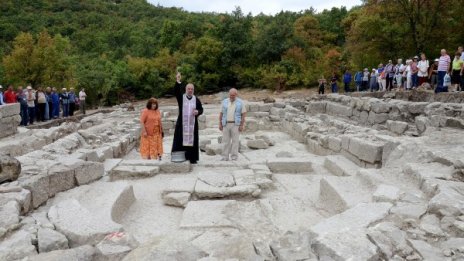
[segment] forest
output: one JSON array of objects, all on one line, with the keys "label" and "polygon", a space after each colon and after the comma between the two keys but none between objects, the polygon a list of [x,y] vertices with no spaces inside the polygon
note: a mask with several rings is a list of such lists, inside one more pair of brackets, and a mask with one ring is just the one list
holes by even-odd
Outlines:
[{"label": "forest", "polygon": [[64,87],[85,88],[92,104],[98,95],[111,104],[131,99],[143,99],[153,96],[158,97],[169,94],[177,71],[181,72],[186,80],[195,84],[197,93],[210,93],[233,86],[240,88],[266,88],[276,90],[316,87],[319,77],[328,77],[334,73],[341,75],[345,70],[356,71],[366,67],[375,67],[380,63],[391,59],[412,57],[424,51],[430,59],[438,57],[440,49],[444,48],[453,53],[459,45],[464,45],[464,17],[460,15],[463,7],[462,0],[364,0],[361,5],[348,10],[344,7],[327,10],[315,10],[310,7],[299,12],[283,11],[274,15],[259,14],[254,16],[243,13],[239,6],[229,13],[192,13],[179,8],[167,8],[150,4],[143,0],[0,0],[0,84]]}]

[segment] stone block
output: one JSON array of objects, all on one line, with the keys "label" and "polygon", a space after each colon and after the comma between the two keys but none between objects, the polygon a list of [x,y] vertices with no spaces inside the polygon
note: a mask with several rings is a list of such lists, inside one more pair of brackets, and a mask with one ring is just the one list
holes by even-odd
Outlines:
[{"label": "stone block", "polygon": [[257,197],[260,195],[261,191],[257,185],[241,185],[230,187],[220,187],[212,186],[198,179],[195,186],[195,196],[202,199],[207,198],[213,198],[236,197]]},{"label": "stone block", "polygon": [[166,205],[178,207],[185,207],[190,200],[191,196],[191,193],[185,192],[170,192],[172,193],[167,193],[162,196],[164,204]]},{"label": "stone block", "polygon": [[20,111],[20,104],[18,103],[15,103],[11,104],[7,104],[0,106],[0,118],[5,118],[13,116],[19,115]]},{"label": "stone block", "polygon": [[75,177],[75,173],[74,169],[70,168],[70,167],[59,164],[51,166],[48,171],[47,175],[49,179],[49,188],[48,193],[50,198],[60,192],[66,191],[75,187],[76,186]]},{"label": "stone block", "polygon": [[31,192],[29,190],[22,188],[18,188],[18,190],[7,192],[1,193],[0,191],[0,203],[5,203],[11,200],[14,200],[19,203],[21,210],[21,212],[24,216],[24,214],[28,213],[31,208],[32,198]]},{"label": "stone block", "polygon": [[291,158],[287,159],[283,158],[278,158],[280,159],[273,160],[269,160],[267,161],[267,165],[272,172],[275,173],[309,173],[313,171],[312,167],[312,163],[310,161],[303,159]]},{"label": "stone block", "polygon": [[209,185],[217,187],[230,187],[235,186],[235,182],[233,176],[227,173],[210,171],[204,171],[200,173],[199,172],[198,179]]},{"label": "stone block", "polygon": [[[372,142],[367,140],[363,140],[359,138],[350,137],[349,142],[349,146],[348,151],[360,159],[369,163],[373,164],[382,160],[382,152],[384,144],[377,142]],[[342,141],[343,143],[343,138]]]},{"label": "stone block", "polygon": [[337,137],[331,136],[329,136],[328,139],[328,148],[333,151],[336,152],[340,152],[341,148],[341,139]]},{"label": "stone block", "polygon": [[352,110],[353,110],[351,107],[345,106],[331,102],[328,102],[326,106],[326,113],[330,115],[346,117],[350,117],[353,115]]},{"label": "stone block", "polygon": [[36,249],[32,242],[31,234],[22,229],[11,234],[4,239],[0,244],[0,260],[21,260],[27,257],[37,255]]},{"label": "stone block", "polygon": [[39,253],[50,252],[50,251],[68,249],[69,247],[67,238],[62,234],[54,230],[47,228],[39,228],[38,231],[38,245]]},{"label": "stone block", "polygon": [[341,155],[328,155],[324,161],[324,167],[328,169],[331,173],[337,176],[354,176],[360,168],[354,163],[345,157]]},{"label": "stone block", "polygon": [[0,155],[0,184],[5,182],[8,181],[13,181],[17,180],[21,172],[21,164],[16,158],[9,156],[1,154]]},{"label": "stone block", "polygon": [[381,124],[385,122],[389,119],[389,115],[386,113],[376,113],[372,111],[369,112],[368,120],[367,118],[368,123],[373,124],[371,125],[377,124]]},{"label": "stone block", "polygon": [[32,176],[20,181],[20,185],[27,189],[31,192],[32,200],[32,208],[37,208],[48,200],[50,187],[49,176],[45,174],[37,174],[39,175]]},{"label": "stone block", "polygon": [[152,177],[159,173],[160,171],[160,167],[158,166],[133,166],[119,165],[112,170],[110,174],[111,181],[119,180],[124,179],[145,178]]},{"label": "stone block", "polygon": [[78,186],[90,183],[101,178],[103,175],[105,171],[104,166],[104,164],[99,162],[83,162],[81,163],[73,166],[73,167],[75,171],[75,175],[76,181]]},{"label": "stone block", "polygon": [[248,140],[247,142],[247,146],[251,149],[267,149],[269,146],[267,142],[261,139],[257,139],[255,140]]},{"label": "stone block", "polygon": [[1,231],[5,231],[5,232],[13,229],[19,224],[20,206],[16,201],[12,200],[6,203],[0,202],[3,205],[0,205],[0,237],[2,237],[3,236]]},{"label": "stone block", "polygon": [[387,128],[392,132],[399,135],[403,134],[408,128],[408,124],[406,122],[396,121],[392,121],[388,120],[387,123]]},{"label": "stone block", "polygon": [[97,261],[104,261],[121,260],[132,250],[138,246],[138,242],[134,238],[128,234],[123,232],[116,233],[112,233],[106,236],[101,242],[96,245],[97,255]]},{"label": "stone block", "polygon": [[193,193],[198,178],[197,177],[193,177],[187,176],[189,177],[183,177],[175,178],[171,180],[170,181],[165,189],[164,188],[162,194],[175,193],[182,192]]}]

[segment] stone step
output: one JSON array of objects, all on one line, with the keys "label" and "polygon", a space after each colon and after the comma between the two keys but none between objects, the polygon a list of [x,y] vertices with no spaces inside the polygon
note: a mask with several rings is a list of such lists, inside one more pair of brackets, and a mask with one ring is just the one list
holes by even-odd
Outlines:
[{"label": "stone step", "polygon": [[277,159],[267,160],[267,165],[272,172],[275,173],[283,173],[300,174],[304,174],[311,173],[313,170],[312,166],[312,162],[306,159],[290,158],[279,158]]},{"label": "stone step", "polygon": [[159,173],[187,173],[191,171],[191,166],[190,162],[186,161],[181,163],[176,163],[168,161],[163,159],[162,161],[154,160],[123,160],[120,162],[118,166],[152,166],[150,167],[158,166],[159,168]]},{"label": "stone step", "polygon": [[124,179],[145,178],[152,177],[159,173],[161,167],[157,166],[134,166],[120,165],[116,167],[110,172],[110,177],[111,181],[119,180]]},{"label": "stone step", "polygon": [[329,176],[321,179],[320,182],[320,191],[318,200],[318,204],[330,213],[334,214],[342,212],[360,203],[367,203],[372,201],[372,188],[366,186],[357,176],[343,177]]},{"label": "stone step", "polygon": [[331,173],[337,176],[355,176],[358,171],[360,167],[345,157],[341,155],[330,155],[325,158],[324,163],[324,167],[328,169]]},{"label": "stone step", "polygon": [[95,245],[105,237],[109,233],[122,231],[123,229],[119,223],[132,204],[135,202],[135,198],[132,186],[124,182],[112,182],[105,185],[103,189],[96,190],[90,186],[82,186],[66,193],[60,194],[53,200],[60,203],[52,206],[48,212],[48,216],[50,220],[55,226],[57,231],[63,234],[68,238],[70,247],[75,247],[87,244]]}]

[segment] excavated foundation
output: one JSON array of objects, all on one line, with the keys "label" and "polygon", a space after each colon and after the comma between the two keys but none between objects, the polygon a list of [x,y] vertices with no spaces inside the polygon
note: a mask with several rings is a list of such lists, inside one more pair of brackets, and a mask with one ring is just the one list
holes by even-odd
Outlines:
[{"label": "excavated foundation", "polygon": [[[118,107],[111,113],[93,115],[76,122],[69,122],[47,129],[19,129],[18,133],[0,140],[0,152],[19,161],[21,170],[17,180],[0,185],[0,260],[458,260],[464,258],[464,131],[464,104],[458,103],[404,101],[405,94],[387,95],[375,98],[337,95],[316,96],[305,99],[280,100],[274,103],[247,102],[247,126],[240,138],[240,153],[237,161],[221,161],[221,134],[216,123],[221,104],[205,106],[205,114],[199,117],[201,154],[199,164],[171,163],[167,152],[161,160],[141,160],[138,151],[140,106],[133,112]],[[164,152],[170,151],[177,107],[163,106]]]}]

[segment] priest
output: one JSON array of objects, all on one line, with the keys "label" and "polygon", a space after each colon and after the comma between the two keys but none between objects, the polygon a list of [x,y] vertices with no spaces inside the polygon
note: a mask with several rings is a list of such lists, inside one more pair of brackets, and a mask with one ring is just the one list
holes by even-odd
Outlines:
[{"label": "priest", "polygon": [[185,151],[185,158],[195,165],[199,159],[199,143],[198,120],[198,116],[203,113],[203,109],[201,101],[194,94],[194,85],[190,83],[184,86],[181,81],[181,74],[178,72],[176,76],[176,82],[174,87],[174,91],[178,104],[178,109],[179,113],[175,128],[172,152],[181,151]]}]

